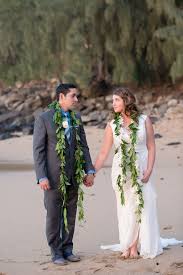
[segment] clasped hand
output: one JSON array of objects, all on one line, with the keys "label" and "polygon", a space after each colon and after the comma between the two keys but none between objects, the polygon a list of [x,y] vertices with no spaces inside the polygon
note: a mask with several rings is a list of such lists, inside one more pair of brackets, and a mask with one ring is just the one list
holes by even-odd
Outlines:
[{"label": "clasped hand", "polygon": [[92,174],[87,174],[89,175],[85,175],[84,180],[84,185],[87,187],[91,187],[93,185],[94,181],[94,175]]},{"label": "clasped hand", "polygon": [[[83,181],[85,186],[90,187],[93,185],[94,181],[94,176],[93,174],[89,174],[85,176]],[[42,190],[46,190],[45,191],[50,189],[50,187],[48,179],[44,179],[46,180],[41,181],[39,184]]]},{"label": "clasped hand", "polygon": [[45,191],[50,189],[49,180],[47,179],[45,179],[39,183],[40,186],[42,190],[46,190]]}]

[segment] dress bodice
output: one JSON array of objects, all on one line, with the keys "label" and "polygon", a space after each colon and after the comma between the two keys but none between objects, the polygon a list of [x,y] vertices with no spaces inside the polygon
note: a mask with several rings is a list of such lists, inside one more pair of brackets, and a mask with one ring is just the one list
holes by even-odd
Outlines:
[{"label": "dress bodice", "polygon": [[[137,152],[139,151],[146,150],[146,134],[145,121],[147,117],[146,115],[140,115],[139,119],[139,123],[138,127],[137,136],[136,150]],[[121,125],[120,131],[120,135],[116,137],[115,130],[114,118],[110,123],[111,129],[112,127],[114,146],[115,144],[115,148],[119,148],[120,144],[121,144],[121,140],[123,140],[130,144],[131,142],[130,135],[130,131],[126,128]]]}]

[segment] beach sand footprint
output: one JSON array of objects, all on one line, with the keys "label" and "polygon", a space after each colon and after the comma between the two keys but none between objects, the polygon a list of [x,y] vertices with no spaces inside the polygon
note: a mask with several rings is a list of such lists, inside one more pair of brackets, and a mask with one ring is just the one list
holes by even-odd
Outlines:
[{"label": "beach sand footprint", "polygon": [[[174,262],[174,264],[173,262],[171,266],[173,267],[182,269],[183,272],[183,262]],[[183,274],[183,273],[182,272],[182,274]]]},{"label": "beach sand footprint", "polygon": [[162,274],[164,275],[182,275],[183,273],[183,262],[173,262],[165,273]]}]

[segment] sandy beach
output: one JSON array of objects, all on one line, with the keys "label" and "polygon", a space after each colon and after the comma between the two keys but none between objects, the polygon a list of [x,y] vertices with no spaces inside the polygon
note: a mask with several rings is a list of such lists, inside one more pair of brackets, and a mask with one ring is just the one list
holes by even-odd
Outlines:
[{"label": "sandy beach", "polygon": [[[179,275],[183,274],[183,245],[172,246],[165,249],[163,254],[152,260],[130,260],[122,261],[119,257],[119,252],[104,251],[100,249],[100,245],[118,243],[118,234],[115,196],[112,188],[110,175],[112,158],[113,153],[112,151],[104,167],[98,174],[95,181],[95,185],[91,189],[84,188],[85,192],[85,221],[81,226],[77,221],[74,239],[74,251],[83,258],[81,262],[69,264],[65,267],[54,266],[50,261],[49,249],[47,246],[45,235],[45,212],[43,204],[43,196],[42,192],[36,184],[35,175],[33,170],[32,147],[32,136],[22,136],[24,137],[8,139],[0,142],[0,263],[0,275],[30,275],[43,274],[47,275],[64,274],[68,275],[107,274],[148,274]],[[157,204],[161,236],[183,240],[183,207],[182,203],[183,185],[183,122],[182,116],[172,119],[164,118],[155,125],[155,133],[163,136],[156,139],[157,151],[157,155],[155,169],[155,183],[158,197]],[[86,127],[86,133],[88,142],[93,160],[94,160],[99,150],[104,132],[104,130],[93,127]]]}]

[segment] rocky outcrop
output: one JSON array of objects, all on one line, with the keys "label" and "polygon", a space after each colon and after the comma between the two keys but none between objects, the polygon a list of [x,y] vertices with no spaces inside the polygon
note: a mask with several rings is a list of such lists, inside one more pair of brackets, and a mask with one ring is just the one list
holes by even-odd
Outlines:
[{"label": "rocky outcrop", "polygon": [[[0,93],[0,139],[4,139],[15,136],[26,135],[33,133],[34,120],[37,115],[47,109],[48,104],[55,99],[55,93],[56,79],[52,79],[51,81],[32,81],[26,84],[25,85],[18,81],[14,87],[1,88]],[[165,116],[169,119],[173,119],[176,115],[183,119],[183,90],[175,91],[171,93],[166,93],[162,94],[152,89],[141,89],[136,92],[139,108],[145,113],[150,116],[154,124],[164,116]],[[79,104],[78,108],[81,113],[84,125],[95,126],[102,128],[104,128],[112,116],[112,95],[107,95],[94,98],[85,98],[80,96]]]}]

